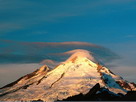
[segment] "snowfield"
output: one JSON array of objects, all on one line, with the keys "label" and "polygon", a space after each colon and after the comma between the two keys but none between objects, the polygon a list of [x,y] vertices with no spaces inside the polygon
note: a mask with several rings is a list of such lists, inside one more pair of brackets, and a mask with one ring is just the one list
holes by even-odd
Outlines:
[{"label": "snowfield", "polygon": [[3,101],[18,101],[22,100],[22,101],[43,100],[48,102],[52,102],[58,100],[62,100],[67,98],[71,96],[77,95],[81,93],[83,94],[87,94],[91,88],[97,84],[98,82],[102,88],[103,87],[108,89],[112,92],[116,94],[119,93],[126,94],[127,90],[136,90],[136,87],[130,83],[129,82],[128,84],[130,88],[126,88],[120,83],[128,83],[119,76],[117,75],[116,75],[110,71],[110,70],[103,66],[97,63],[96,62],[95,58],[92,57],[88,52],[80,51],[75,53],[69,58],[69,59],[57,66],[52,70],[51,70],[45,65],[43,66],[39,69],[34,72],[23,77],[11,84],[0,89],[0,100]]}]

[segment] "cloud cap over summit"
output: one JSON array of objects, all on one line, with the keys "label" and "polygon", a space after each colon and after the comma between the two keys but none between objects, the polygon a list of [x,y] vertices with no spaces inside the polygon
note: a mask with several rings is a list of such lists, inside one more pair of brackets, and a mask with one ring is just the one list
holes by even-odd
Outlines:
[{"label": "cloud cap over summit", "polygon": [[118,55],[114,53],[110,50],[101,46],[84,42],[56,42],[52,43],[42,42],[19,42],[7,40],[0,40],[0,63],[39,63],[45,59],[52,60],[59,62],[66,60],[72,53],[74,51],[79,51],[74,49],[83,49],[84,51],[86,50],[92,53],[93,56],[100,61],[104,62],[104,63],[115,59],[120,57]]}]

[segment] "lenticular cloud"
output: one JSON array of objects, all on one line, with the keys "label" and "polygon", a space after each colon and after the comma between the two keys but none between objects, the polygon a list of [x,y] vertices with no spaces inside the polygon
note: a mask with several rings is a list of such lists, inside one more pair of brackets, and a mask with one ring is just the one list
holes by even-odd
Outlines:
[{"label": "lenticular cloud", "polygon": [[108,62],[116,59],[120,57],[118,55],[114,53],[110,50],[101,46],[96,45],[94,44],[83,42],[61,42],[55,43],[57,42],[52,43],[42,42],[19,42],[7,40],[0,40],[0,63],[35,63],[39,63],[43,64],[50,63],[53,67],[53,64],[57,65],[56,64],[65,60],[74,53],[76,52],[85,51],[91,54],[92,58],[94,57],[97,61],[105,63],[109,63]]}]

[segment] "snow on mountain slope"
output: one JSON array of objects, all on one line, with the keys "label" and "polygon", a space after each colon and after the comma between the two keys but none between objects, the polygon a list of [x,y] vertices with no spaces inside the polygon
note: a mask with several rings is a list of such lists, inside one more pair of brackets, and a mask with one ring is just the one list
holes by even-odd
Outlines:
[{"label": "snow on mountain slope", "polygon": [[[128,90],[132,90],[132,85],[127,84],[131,87],[130,88],[126,90],[124,86],[121,82],[127,82],[122,79],[121,77],[116,75],[110,71],[110,70],[103,66],[99,64],[94,63],[95,59],[86,51],[80,51],[75,53],[69,58],[69,59],[62,63],[52,70],[50,71],[47,66],[44,66],[32,73],[27,75],[12,83],[0,89],[0,100],[5,101],[19,101],[21,100],[26,101],[39,100],[49,101],[62,100],[67,98],[71,96],[77,95],[81,93],[83,94],[87,94],[91,88],[97,84],[98,82],[100,85],[100,87],[104,87],[110,90],[111,92],[116,93],[120,93],[125,94]],[[133,89],[136,89],[135,86]]]}]

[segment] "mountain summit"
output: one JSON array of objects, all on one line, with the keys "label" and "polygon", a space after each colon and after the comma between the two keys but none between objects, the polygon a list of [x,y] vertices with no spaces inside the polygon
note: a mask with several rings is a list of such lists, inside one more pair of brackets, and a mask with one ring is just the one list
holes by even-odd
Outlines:
[{"label": "mountain summit", "polygon": [[[102,92],[106,92],[112,96],[115,96],[120,97],[125,94],[129,91],[135,91],[136,89],[136,84],[127,82],[121,77],[113,73],[107,68],[99,64],[95,59],[88,51],[81,50],[77,51],[68,59],[57,66],[52,70],[51,70],[45,65],[33,72],[22,77],[16,81],[1,88],[0,89],[0,100],[3,101],[26,101],[41,100],[49,102],[49,101],[64,100],[71,98],[75,96],[78,97],[78,95],[83,95],[83,96],[87,95],[91,92],[90,98],[92,94],[99,94],[99,96]],[[103,99],[99,97],[95,100],[101,100]]]}]

